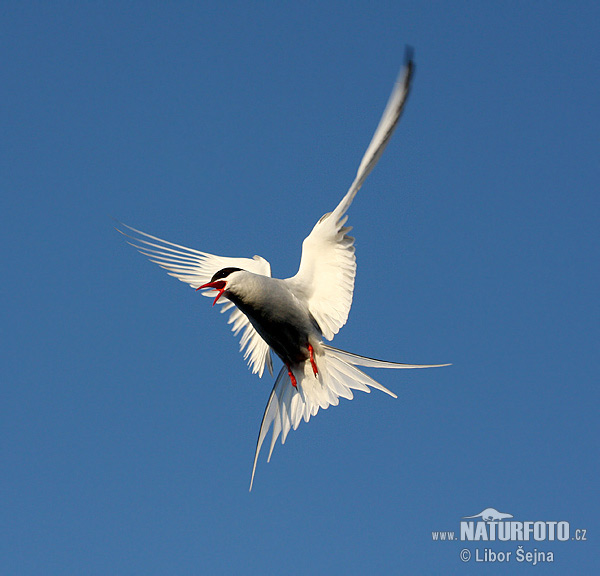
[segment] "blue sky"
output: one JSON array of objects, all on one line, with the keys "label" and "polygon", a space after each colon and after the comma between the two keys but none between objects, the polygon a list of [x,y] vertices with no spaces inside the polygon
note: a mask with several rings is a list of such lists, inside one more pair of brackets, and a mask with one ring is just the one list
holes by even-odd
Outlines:
[{"label": "blue sky", "polygon": [[[2,243],[3,247],[2,509],[0,571],[4,574],[347,574],[495,572],[496,565],[459,561],[464,542],[432,542],[432,530],[458,530],[460,519],[491,506],[522,521],[568,520],[572,529],[587,529],[588,542],[539,542],[536,548],[554,552],[554,564],[518,569],[554,573],[591,573],[597,565],[598,504],[599,218],[599,7],[594,2],[395,2],[370,3],[84,3],[5,2],[0,22]],[[276,447],[271,464],[260,458],[253,493],[247,493],[255,441],[272,380],[249,373],[226,323],[208,301],[142,258],[113,230],[113,217],[171,241],[221,255],[267,257],[277,277],[295,273],[302,241],[320,216],[334,207],[349,186],[388,97],[407,43],[414,46],[417,70],[411,95],[395,137],[349,210],[357,246],[358,274],[350,319],[333,344],[360,354],[411,363],[452,362],[450,369],[370,372],[400,397],[396,401],[376,391],[322,412]],[[499,550],[516,550],[514,542],[494,546]]]}]

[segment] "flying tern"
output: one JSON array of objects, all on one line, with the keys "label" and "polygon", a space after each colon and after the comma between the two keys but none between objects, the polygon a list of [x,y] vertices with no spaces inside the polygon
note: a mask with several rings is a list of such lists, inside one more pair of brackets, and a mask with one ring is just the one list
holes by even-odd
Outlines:
[{"label": "flying tern", "polygon": [[353,390],[368,392],[373,387],[394,397],[398,397],[357,367],[404,369],[447,366],[447,364],[427,365],[402,364],[368,358],[334,348],[327,344],[347,321],[352,301],[356,268],[354,240],[348,233],[346,213],[356,194],[384,151],[400,118],[410,90],[414,67],[411,48],[407,48],[404,66],[399,75],[382,116],[348,191],[334,210],[321,217],[303,243],[299,270],[293,277],[282,279],[272,278],[270,263],[262,257],[236,258],[213,255],[166,241],[126,225],[127,232],[119,231],[133,239],[132,245],[173,276],[214,299],[212,303],[222,305],[221,312],[231,312],[228,321],[235,335],[241,333],[240,348],[252,371],[262,377],[266,367],[273,375],[272,351],[284,362],[267,402],[258,436],[250,483],[252,489],[258,457],[268,431],[272,428],[268,461],[279,436],[283,445],[290,430],[295,430],[303,418],[306,422],[321,409],[337,405],[340,398],[353,399]]}]

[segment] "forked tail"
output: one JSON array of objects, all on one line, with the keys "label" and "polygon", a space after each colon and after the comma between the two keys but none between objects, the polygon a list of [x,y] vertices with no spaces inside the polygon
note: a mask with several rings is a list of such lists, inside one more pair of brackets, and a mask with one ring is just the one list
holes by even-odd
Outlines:
[{"label": "forked tail", "polygon": [[258,458],[261,448],[269,430],[272,425],[272,433],[268,457],[269,462],[277,439],[281,434],[281,443],[284,444],[290,430],[297,428],[303,418],[307,423],[311,416],[315,416],[320,408],[327,409],[330,405],[337,406],[341,397],[351,400],[353,396],[352,390],[359,390],[369,393],[372,387],[397,398],[395,394],[356,367],[404,369],[439,367],[446,366],[450,364],[426,365],[402,364],[368,358],[321,344],[322,352],[317,357],[318,374],[314,374],[312,367],[309,361],[291,367],[297,382],[297,388],[292,385],[285,365],[279,373],[265,409],[257,442],[250,486],[251,491]]}]

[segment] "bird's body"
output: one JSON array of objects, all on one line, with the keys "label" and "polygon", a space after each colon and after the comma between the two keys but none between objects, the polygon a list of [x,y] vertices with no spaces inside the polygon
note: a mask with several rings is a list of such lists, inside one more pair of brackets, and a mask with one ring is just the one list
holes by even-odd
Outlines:
[{"label": "bird's body", "polygon": [[319,348],[322,337],[321,330],[311,314],[305,299],[295,291],[289,280],[276,279],[245,271],[236,271],[229,276],[230,280],[229,285],[224,294],[248,319],[256,331],[285,364],[289,366],[299,364],[309,359],[310,355],[308,345]]},{"label": "bird's body", "polygon": [[235,258],[217,256],[168,242],[127,226],[136,242],[134,246],[174,276],[195,288],[211,290],[204,295],[215,296],[213,304],[223,304],[222,312],[231,311],[229,322],[235,334],[242,332],[240,346],[253,372],[262,376],[265,366],[272,373],[271,350],[281,359],[284,365],[278,375],[267,404],[259,433],[252,472],[251,489],[258,456],[267,433],[272,428],[269,460],[278,436],[284,442],[291,428],[296,429],[302,419],[307,421],[322,408],[339,404],[339,397],[353,399],[353,389],[368,392],[374,387],[396,398],[393,393],[360,370],[357,366],[384,368],[420,368],[438,366],[402,364],[371,359],[336,349],[324,343],[323,339],[331,340],[346,322],[352,301],[356,268],[354,239],[348,235],[350,228],[344,226],[347,219],[346,212],[364,181],[379,159],[395,128],[407,98],[414,67],[411,52],[407,50],[406,64],[398,79],[379,124],[359,166],[356,176],[350,188],[334,210],[321,218],[303,243],[300,267],[296,275],[286,279],[272,278],[270,265],[263,257]]}]

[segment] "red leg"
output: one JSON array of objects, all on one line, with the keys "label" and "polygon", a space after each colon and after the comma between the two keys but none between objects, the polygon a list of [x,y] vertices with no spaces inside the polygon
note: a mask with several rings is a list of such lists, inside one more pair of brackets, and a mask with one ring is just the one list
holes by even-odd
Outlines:
[{"label": "red leg", "polygon": [[309,342],[308,347],[310,358],[310,360],[314,375],[317,376],[318,373],[318,369],[315,362],[314,357],[314,351],[312,346]]},{"label": "red leg", "polygon": [[297,388],[297,382],[295,377],[289,365],[287,363],[286,366],[288,370],[288,374],[289,376],[293,387]]}]

